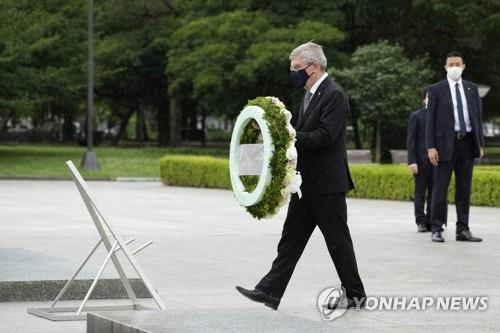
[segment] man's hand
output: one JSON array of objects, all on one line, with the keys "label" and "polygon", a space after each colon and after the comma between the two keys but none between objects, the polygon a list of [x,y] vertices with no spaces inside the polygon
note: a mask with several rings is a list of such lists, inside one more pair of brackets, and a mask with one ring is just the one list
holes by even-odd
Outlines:
[{"label": "man's hand", "polygon": [[409,168],[413,175],[414,174],[418,174],[418,165],[415,163],[413,164],[408,165]]},{"label": "man's hand", "polygon": [[439,162],[439,156],[438,152],[436,148],[430,148],[428,149],[427,150],[428,158],[432,165],[437,166]]},{"label": "man's hand", "polygon": [[480,147],[480,158],[479,156],[480,159],[483,158],[484,154],[484,148],[482,147]]}]

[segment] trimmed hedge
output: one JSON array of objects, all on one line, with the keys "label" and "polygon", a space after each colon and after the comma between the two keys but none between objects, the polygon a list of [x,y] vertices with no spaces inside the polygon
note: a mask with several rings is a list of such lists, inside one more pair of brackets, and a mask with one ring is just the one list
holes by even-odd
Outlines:
[{"label": "trimmed hedge", "polygon": [[[160,171],[162,180],[166,185],[218,188],[231,189],[229,174],[229,164],[227,159],[221,159],[208,156],[168,156],[160,159]],[[411,201],[413,197],[414,185],[412,176],[406,166],[398,165],[351,165],[350,170],[357,190],[349,192],[349,197],[372,199],[399,200]],[[483,167],[475,167],[471,201],[473,205],[483,206],[500,207],[500,167],[489,166]],[[449,189],[448,197],[450,203],[454,203],[454,178]]]},{"label": "trimmed hedge", "polygon": [[169,156],[165,157],[160,160],[160,176],[164,184],[176,186],[204,187],[209,188],[218,188],[231,189],[231,185],[229,175],[229,161],[225,159],[208,156],[179,156]]}]

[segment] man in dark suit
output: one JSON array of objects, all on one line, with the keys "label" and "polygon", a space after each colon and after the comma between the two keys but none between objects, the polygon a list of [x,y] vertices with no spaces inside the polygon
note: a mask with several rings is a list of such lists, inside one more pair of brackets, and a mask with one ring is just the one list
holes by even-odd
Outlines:
[{"label": "man in dark suit", "polygon": [[348,168],[345,141],[345,136],[348,107],[348,100],[342,88],[330,79],[325,71],[327,62],[321,46],[313,43],[305,43],[293,50],[290,56],[291,64],[290,78],[293,84],[306,90],[296,125],[297,137],[298,162],[297,169],[301,173],[303,182],[301,188],[303,196],[300,200],[295,193],[291,199],[278,248],[278,253],[269,272],[263,277],[253,290],[237,287],[239,292],[253,301],[260,302],[274,309],[278,306],[297,263],[314,229],[318,226],[324,236],[327,247],[342,284],[346,291],[344,306],[348,308],[359,306],[363,306],[366,295],[358,270],[352,242],[347,222],[346,192],[354,188]]},{"label": "man in dark suit", "polygon": [[464,59],[460,52],[453,51],[446,56],[445,67],[448,77],[430,87],[426,121],[426,143],[429,160],[435,166],[434,181],[431,206],[432,242],[444,242],[442,235],[443,225],[447,223],[447,194],[452,171],[455,175],[455,200],[457,216],[456,229],[456,240],[478,242],[483,239],[472,235],[469,229],[469,212],[474,158],[481,158],[483,154],[484,140],[481,118],[481,105],[477,86],[473,82],[462,80],[461,75],[465,67]]},{"label": "man in dark suit", "polygon": [[422,91],[422,95],[423,107],[411,114],[409,120],[407,132],[407,140],[408,166],[414,177],[415,184],[414,193],[414,213],[418,232],[426,232],[431,230],[430,219],[430,214],[433,174],[433,167],[428,159],[425,141],[425,126],[427,98],[427,86]]}]

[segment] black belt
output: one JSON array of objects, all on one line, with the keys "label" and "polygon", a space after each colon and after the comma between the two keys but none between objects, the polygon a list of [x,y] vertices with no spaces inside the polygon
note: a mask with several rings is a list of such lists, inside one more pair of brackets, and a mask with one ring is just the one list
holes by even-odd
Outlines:
[{"label": "black belt", "polygon": [[464,135],[459,131],[455,131],[455,138],[458,140],[471,139],[472,137],[472,132],[468,132]]}]

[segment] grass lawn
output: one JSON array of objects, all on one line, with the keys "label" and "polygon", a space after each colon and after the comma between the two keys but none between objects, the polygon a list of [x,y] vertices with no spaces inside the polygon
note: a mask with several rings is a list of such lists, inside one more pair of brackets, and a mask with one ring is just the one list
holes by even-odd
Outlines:
[{"label": "grass lawn", "polygon": [[[96,172],[90,172],[79,169],[83,176],[89,179],[113,179],[119,177],[160,177],[159,168],[159,159],[167,155],[206,155],[227,158],[229,149],[228,145],[219,147],[197,147],[167,148],[152,147],[134,148],[112,147],[97,147],[96,152],[102,170]],[[85,151],[85,147],[45,145],[0,145],[0,177],[40,177],[69,178],[70,176],[65,164],[66,160],[71,160],[78,168]],[[480,166],[476,168],[500,172],[500,166]],[[398,168],[405,169],[405,166],[397,165],[384,165],[385,168]]]},{"label": "grass lawn", "polygon": [[[97,147],[96,152],[101,168],[99,172],[90,172],[79,169],[84,177],[96,179],[113,179],[119,177],[159,177],[159,158],[169,154],[177,154],[208,155],[222,157],[228,157],[228,147],[197,147],[167,148],[152,147],[134,148],[104,147]],[[66,160],[72,160],[75,165],[79,167],[86,148],[82,147],[45,145],[0,145],[0,177],[46,177],[69,178],[70,174],[65,164]]]}]

